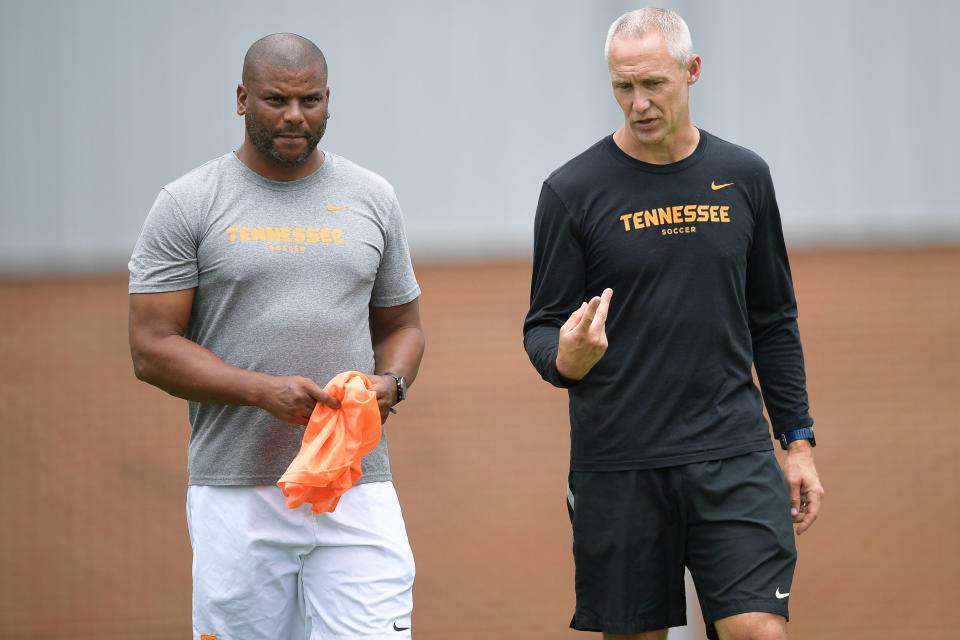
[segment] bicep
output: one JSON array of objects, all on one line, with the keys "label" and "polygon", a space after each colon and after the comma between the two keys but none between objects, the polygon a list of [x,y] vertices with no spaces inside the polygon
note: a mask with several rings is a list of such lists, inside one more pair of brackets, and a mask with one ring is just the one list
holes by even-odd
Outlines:
[{"label": "bicep", "polygon": [[542,190],[535,219],[534,234],[534,248],[530,304],[526,329],[541,325],[559,327],[585,298],[586,260],[577,229],[570,213],[552,189],[546,183]]},{"label": "bicep", "polygon": [[404,304],[386,307],[370,306],[370,327],[374,339],[388,335],[400,329],[411,328],[422,329],[419,308],[419,297],[413,300]]},{"label": "bicep", "polygon": [[129,309],[129,326],[130,342],[132,348],[154,339],[158,339],[172,335],[184,335],[189,321],[196,288],[191,288],[177,291],[157,293],[138,293],[130,294]]}]

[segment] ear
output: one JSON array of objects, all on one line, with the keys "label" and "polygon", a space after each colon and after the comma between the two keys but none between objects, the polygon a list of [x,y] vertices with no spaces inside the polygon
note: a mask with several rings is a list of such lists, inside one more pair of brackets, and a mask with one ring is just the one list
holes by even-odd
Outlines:
[{"label": "ear", "polygon": [[237,115],[245,115],[246,109],[247,93],[246,89],[243,84],[238,84],[236,91],[237,99]]},{"label": "ear", "polygon": [[687,82],[688,86],[692,85],[697,82],[701,74],[702,68],[702,60],[700,56],[696,54],[693,54],[688,62],[686,70],[688,75]]}]

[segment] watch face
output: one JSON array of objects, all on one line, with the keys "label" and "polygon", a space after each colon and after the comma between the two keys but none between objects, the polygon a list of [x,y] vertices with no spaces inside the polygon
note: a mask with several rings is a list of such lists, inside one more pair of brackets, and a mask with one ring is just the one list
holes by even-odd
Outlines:
[{"label": "watch face", "polygon": [[400,377],[398,383],[398,401],[406,399],[407,395],[407,384],[405,378]]}]

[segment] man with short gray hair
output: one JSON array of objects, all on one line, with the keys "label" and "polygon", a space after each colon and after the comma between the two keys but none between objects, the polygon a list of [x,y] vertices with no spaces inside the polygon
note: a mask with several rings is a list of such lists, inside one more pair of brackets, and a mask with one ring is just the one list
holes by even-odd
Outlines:
[{"label": "man with short gray hair", "polygon": [[[710,638],[726,640],[783,640],[796,557],[794,534],[806,531],[818,515],[823,492],[813,461],[814,435],[809,411],[795,297],[770,170],[759,156],[692,125],[688,91],[701,75],[701,58],[694,51],[688,27],[676,13],[662,9],[643,9],[622,15],[609,29],[605,51],[614,96],[624,114],[624,125],[554,172],[544,182],[536,215],[531,303],[524,325],[525,350],[544,379],[570,393],[571,449],[568,498],[576,573],[576,609],[571,628],[603,632],[605,638],[664,639],[668,628],[685,624],[684,567],[692,572]],[[782,472],[772,452],[770,428],[787,453]],[[755,365],[761,389],[752,382]],[[762,415],[765,403],[771,425]]]}]

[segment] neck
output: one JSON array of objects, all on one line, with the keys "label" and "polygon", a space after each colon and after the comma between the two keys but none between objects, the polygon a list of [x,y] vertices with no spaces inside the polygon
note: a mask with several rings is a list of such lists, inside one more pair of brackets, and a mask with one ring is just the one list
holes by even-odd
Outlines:
[{"label": "neck", "polygon": [[670,164],[688,158],[696,149],[700,140],[700,131],[688,122],[683,127],[665,137],[662,141],[652,144],[645,144],[640,142],[623,127],[617,130],[613,135],[614,141],[623,152],[635,159],[652,164]]},{"label": "neck", "polygon": [[316,148],[302,164],[292,167],[277,164],[273,159],[260,151],[246,138],[244,142],[235,152],[236,157],[251,170],[265,178],[277,181],[292,181],[306,177],[317,171],[323,164],[325,157],[322,151]]}]

